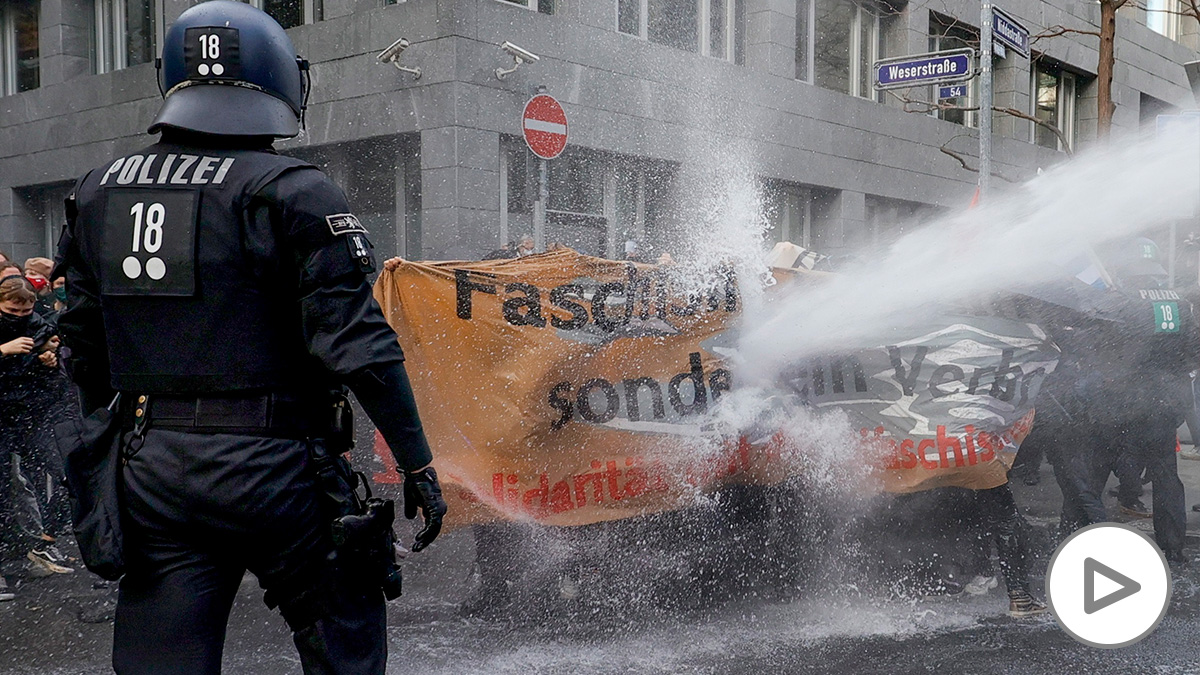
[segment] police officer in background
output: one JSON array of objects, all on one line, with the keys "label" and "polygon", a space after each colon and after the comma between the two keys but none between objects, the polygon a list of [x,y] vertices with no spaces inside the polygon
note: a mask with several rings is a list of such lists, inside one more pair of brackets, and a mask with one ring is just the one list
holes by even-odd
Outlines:
[{"label": "police officer in background", "polygon": [[344,435],[342,385],[348,385],[380,430],[405,474],[405,508],[410,519],[421,509],[426,521],[412,549],[421,550],[437,537],[445,507],[395,334],[386,323],[366,281],[375,266],[366,232],[352,214],[342,191],[310,164],[274,154],[272,141],[297,135],[307,92],[306,69],[283,29],[265,13],[242,2],[212,0],[187,9],[165,35],[160,77],[166,98],[148,132],[162,134],[159,142],[98,167],[79,180],[68,204],[68,225],[59,249],[68,279],[68,308],[59,326],[72,351],[72,372],[88,410],[107,405],[116,390],[124,402],[122,509],[126,564],[116,613],[113,663],[119,673],[219,673],[228,614],[245,570],[251,571],[288,622],[306,673],[383,673],[386,659],[384,584],[373,568],[341,548],[331,523],[349,495],[331,495],[328,469],[347,448],[334,440]]},{"label": "police officer in background", "polygon": [[[1126,301],[1114,356],[1105,366],[1103,431],[1097,435],[1092,489],[1100,495],[1111,471],[1124,461],[1143,466],[1152,485],[1152,514],[1156,541],[1170,563],[1184,562],[1183,550],[1186,522],[1184,489],[1177,470],[1176,433],[1192,405],[1190,374],[1200,357],[1200,333],[1191,304],[1168,285],[1168,273],[1160,264],[1157,244],[1146,237],[1124,242],[1112,258],[1111,270]],[[1122,492],[1130,492],[1130,486],[1123,486]]]}]

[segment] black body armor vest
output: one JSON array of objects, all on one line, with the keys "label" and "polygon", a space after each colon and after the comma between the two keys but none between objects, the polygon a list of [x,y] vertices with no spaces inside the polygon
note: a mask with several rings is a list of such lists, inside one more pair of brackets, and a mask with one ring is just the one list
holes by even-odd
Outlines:
[{"label": "black body armor vest", "polygon": [[266,185],[288,171],[312,165],[267,151],[192,147],[159,143],[91,171],[76,187],[78,213],[74,235],[78,255],[99,288],[113,387],[126,392],[195,393],[261,389],[311,390],[319,388],[304,339],[296,295],[296,276],[274,272],[289,267],[273,263],[289,256],[280,233],[270,231],[269,222],[251,216],[251,199]]}]

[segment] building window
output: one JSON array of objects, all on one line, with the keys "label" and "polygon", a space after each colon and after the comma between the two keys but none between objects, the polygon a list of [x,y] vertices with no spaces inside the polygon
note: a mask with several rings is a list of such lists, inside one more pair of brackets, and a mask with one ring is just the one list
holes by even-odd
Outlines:
[{"label": "building window", "polygon": [[37,89],[40,83],[38,22],[39,18],[39,3],[33,0],[13,0],[0,5],[0,96]]},{"label": "building window", "polygon": [[1178,40],[1180,36],[1179,25],[1180,8],[1177,0],[1146,0],[1146,25],[1152,30],[1174,40]]},{"label": "building window", "polygon": [[812,36],[812,28],[815,22],[813,0],[797,0],[796,4],[795,45],[795,78],[807,82],[812,82],[813,43]]},{"label": "building window", "polygon": [[554,14],[554,0],[497,0],[507,4],[511,4],[523,7],[530,10],[545,14]]},{"label": "building window", "polygon": [[[624,257],[652,263],[661,253],[670,252],[672,230],[669,216],[678,211],[673,205],[675,166],[668,164],[621,158],[614,162],[614,239],[618,244],[610,255],[617,258]],[[629,241],[635,242],[635,255],[628,255],[625,250]]]},{"label": "building window", "polygon": [[603,257],[607,254],[609,233],[606,205],[606,186],[610,163],[600,156],[582,149],[569,149],[549,164],[545,241],[548,247],[551,243],[562,244],[588,255]]},{"label": "building window", "polygon": [[[979,44],[979,35],[973,27],[967,27],[953,18],[930,14],[930,27],[929,52],[967,48],[976,49]],[[954,123],[971,127],[976,127],[978,123],[978,115],[977,111],[953,108],[936,110],[937,117]],[[961,85],[966,87],[966,96],[946,101],[963,109],[978,106],[978,78],[973,78]],[[931,100],[935,100],[940,85],[932,85]],[[977,63],[972,63],[975,68]]]},{"label": "building window", "polygon": [[[1036,60],[1031,72],[1031,97],[1033,104],[1032,114],[1040,121],[1056,127],[1071,145],[1074,146],[1074,125],[1076,113],[1077,79],[1074,74],[1063,70],[1056,65]],[[1063,151],[1062,143],[1053,131],[1042,124],[1032,124],[1032,142],[1045,147]]]},{"label": "building window", "polygon": [[1161,115],[1175,115],[1180,113],[1179,108],[1163,100],[1153,97],[1143,92],[1139,94],[1139,122],[1142,127],[1154,128],[1158,125],[1157,118]]},{"label": "building window", "polygon": [[769,228],[767,237],[770,243],[789,242],[807,248],[812,248],[814,239],[812,228],[812,193],[810,189],[792,184],[771,181],[765,185],[762,194],[764,212]]},{"label": "building window", "polygon": [[861,244],[870,247],[885,247],[892,244],[906,233],[939,215],[939,210],[935,207],[923,204],[873,195],[865,195],[866,229]]},{"label": "building window", "polygon": [[[66,222],[64,200],[74,187],[72,182],[61,183],[17,188],[13,191],[22,206],[18,210],[29,218],[23,223],[18,221],[16,235],[18,240],[26,244],[25,251],[28,256],[54,257],[56,245],[63,225]],[[18,264],[25,256],[15,253]]]},{"label": "building window", "polygon": [[95,40],[94,71],[99,74],[151,61],[154,56],[155,17],[158,13],[157,0],[95,0],[94,11]]},{"label": "building window", "polygon": [[617,0],[617,30],[622,33],[671,47],[729,61],[741,61],[743,12],[743,0]]},{"label": "building window", "polygon": [[323,19],[323,0],[243,0],[255,7],[264,11],[275,19],[285,30],[305,23],[311,23]]},{"label": "building window", "polygon": [[351,209],[368,232],[377,260],[400,256],[410,260],[420,260],[422,255],[420,148],[418,134],[401,134],[396,136],[384,137],[325,146],[292,148],[287,154],[312,163],[327,173],[344,191]]},{"label": "building window", "polygon": [[589,255],[614,259],[625,259],[627,243],[633,242],[637,254],[631,258],[650,262],[667,249],[673,233],[670,217],[677,209],[672,208],[674,169],[672,165],[581,148],[569,148],[558,158],[547,163],[548,204],[539,204],[539,162],[520,137],[502,135],[500,159],[500,222],[497,243],[516,243],[523,235],[532,235],[541,246],[563,245]]},{"label": "building window", "polygon": [[501,203],[500,218],[499,244],[516,243],[520,237],[534,233],[533,212],[533,203],[537,198],[537,182],[533,179],[532,155],[523,140],[514,136],[501,136],[500,194]]},{"label": "building window", "polygon": [[812,33],[803,37],[812,41],[811,81],[824,88],[845,92],[859,97],[877,99],[873,86],[872,66],[881,54],[879,13],[875,6],[848,0],[818,0],[813,14]]},{"label": "building window", "polygon": [[675,48],[690,51],[696,51],[699,30],[699,20],[698,3],[694,0],[646,0],[648,39],[653,42]]}]

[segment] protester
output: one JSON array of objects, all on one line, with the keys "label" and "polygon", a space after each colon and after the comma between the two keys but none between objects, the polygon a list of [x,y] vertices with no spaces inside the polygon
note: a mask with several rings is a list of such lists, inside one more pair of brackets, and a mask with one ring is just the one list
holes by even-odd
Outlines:
[{"label": "protester", "polygon": [[519,257],[515,245],[511,242],[507,242],[500,248],[492,251],[484,255],[481,259],[486,260],[509,259]]},{"label": "protester", "polygon": [[[52,275],[54,262],[45,257],[34,257],[26,260],[24,267],[24,273],[27,278],[43,281],[48,281]],[[42,284],[31,281],[40,293]]]},{"label": "protester", "polygon": [[56,313],[60,313],[65,308],[66,298],[66,278],[61,276],[53,279],[51,284],[53,289],[54,301],[53,307]]},{"label": "protester", "polygon": [[1045,455],[1044,448],[1038,444],[1023,443],[1017,454],[1010,472],[1010,479],[1020,479],[1025,485],[1034,486],[1040,484],[1040,468]]},{"label": "protester", "polygon": [[[1140,499],[1144,495],[1143,476],[1146,466],[1144,460],[1137,454],[1127,449],[1119,449],[1099,453],[1103,460],[1108,463],[1108,470],[1118,478],[1118,486],[1108,491],[1109,495],[1117,498],[1119,510],[1127,516],[1134,518],[1152,518],[1151,510]],[[1097,444],[1105,444],[1105,439],[1097,439]]]},{"label": "protester", "polygon": [[[1019,535],[1024,522],[1018,510],[1010,486],[1007,482],[999,487],[975,491],[975,506],[984,525],[985,538],[982,542],[983,559],[987,561],[990,550],[989,539],[995,543],[999,563],[1009,599],[1009,615],[1015,618],[1027,617],[1043,613],[1048,609],[1045,603],[1035,599],[1031,592],[1028,569],[1029,552],[1027,543]],[[977,572],[976,576],[963,588],[968,594],[981,595],[997,584],[994,578],[988,573],[981,574]]]},{"label": "protester", "polygon": [[629,238],[624,243],[624,259],[630,261],[642,261],[643,259],[639,244],[636,240]]},{"label": "protester", "polygon": [[[0,481],[0,556],[6,563],[25,557],[27,571],[32,576],[43,576],[56,573],[71,573],[73,569],[64,565],[62,556],[49,546],[49,540],[36,524],[43,522],[38,512],[31,518],[22,518],[21,509],[27,506],[13,497],[14,463],[34,456],[32,450],[47,440],[44,428],[38,422],[40,402],[44,401],[49,380],[59,367],[56,352],[59,342],[50,325],[34,312],[36,294],[32,285],[19,274],[0,278]],[[0,586],[0,594],[7,594],[6,586]]]},{"label": "protester", "polygon": [[35,306],[35,312],[44,317],[53,317],[54,313],[53,303],[54,299],[50,281],[53,269],[53,261],[39,256],[25,260],[24,273],[27,279],[33,286],[37,294],[37,298]]}]

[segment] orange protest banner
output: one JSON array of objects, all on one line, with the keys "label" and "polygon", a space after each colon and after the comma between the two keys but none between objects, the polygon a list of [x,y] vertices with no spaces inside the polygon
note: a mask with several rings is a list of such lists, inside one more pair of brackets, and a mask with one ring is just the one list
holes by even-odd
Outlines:
[{"label": "orange protest banner", "polygon": [[[564,250],[518,259],[479,262],[407,263],[380,275],[374,292],[405,350],[414,390],[456,524],[500,519],[530,519],[553,525],[578,525],[678,508],[729,482],[776,483],[803,469],[795,459],[796,442],[779,433],[757,442],[708,429],[709,413],[733,388],[735,376],[720,357],[705,347],[732,329],[741,312],[741,298],[731,273],[714,272],[709,288],[679,289],[669,268],[597,259]],[[984,488],[1002,484],[1007,466],[1030,425],[1039,371],[1029,366],[1047,361],[1032,336],[1019,336],[977,349],[976,372],[934,363],[941,341],[960,351],[964,331],[987,342],[1004,326],[990,325],[976,331],[954,324],[925,336],[925,340],[860,352],[817,365],[803,364],[780,380],[806,405],[821,405],[823,396],[837,394],[872,465],[878,489],[909,491],[944,485]],[[1004,409],[957,420],[954,412],[982,397]]]}]

